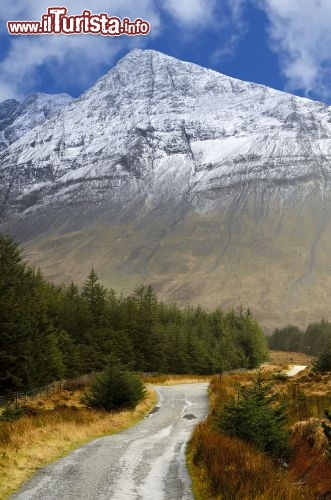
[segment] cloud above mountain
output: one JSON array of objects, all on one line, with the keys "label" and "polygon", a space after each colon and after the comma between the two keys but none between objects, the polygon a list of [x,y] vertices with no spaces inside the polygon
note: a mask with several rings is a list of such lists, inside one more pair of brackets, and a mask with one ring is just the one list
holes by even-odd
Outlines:
[{"label": "cloud above mountain", "polygon": [[[117,54],[124,48],[130,49],[143,44],[142,37],[121,37],[113,39],[107,37],[88,35],[67,36],[63,35],[43,35],[41,36],[10,36],[9,41],[9,48],[0,63],[1,82],[0,87],[0,97],[5,98],[7,93],[15,96],[26,93],[27,89],[31,88],[38,77],[38,72],[43,68],[52,73],[54,77],[58,77],[60,71],[62,78],[73,79],[88,83],[91,75],[99,67],[104,64],[111,65]],[[150,22],[153,28],[151,36],[157,34],[160,24],[160,16],[153,0],[137,0],[133,3],[129,0],[123,0],[117,2],[106,0],[95,0],[84,5],[78,0],[71,0],[68,15],[79,15],[83,8],[91,10],[95,15],[104,12],[112,16],[136,18],[140,17]],[[2,34],[7,33],[7,20],[40,20],[42,14],[46,13],[50,3],[46,0],[33,1],[17,0],[13,2],[9,0],[4,0],[0,14],[0,29]]]},{"label": "cloud above mountain", "polygon": [[176,20],[193,28],[197,25],[204,25],[207,23],[211,22],[216,4],[216,0],[165,0],[162,7]]},{"label": "cloud above mountain", "polygon": [[[214,0],[165,0],[162,4],[157,0],[123,0],[119,2],[104,0],[87,1],[84,5],[78,0],[71,0],[68,15],[79,15],[83,9],[90,9],[95,15],[104,12],[111,16],[128,17],[132,20],[142,18],[151,24],[151,33],[146,37],[119,37],[115,39],[107,37],[89,35],[69,36],[62,35],[24,36],[10,36],[7,32],[7,20],[40,20],[42,14],[46,13],[50,3],[46,0],[33,1],[17,0],[4,0],[0,14],[0,36],[6,38],[7,50],[2,53],[0,48],[0,100],[9,97],[22,97],[28,93],[36,90],[36,83],[46,77],[56,79],[61,75],[62,80],[73,81],[88,86],[93,82],[95,75],[99,76],[98,71],[105,66],[109,69],[122,53],[136,47],[143,48],[148,44],[150,49],[153,40],[167,36],[168,29],[177,31],[178,37],[171,43],[182,44],[189,44],[189,35],[195,36],[196,30],[218,30],[217,18],[223,10],[222,21],[227,16],[226,9],[235,11],[238,1],[222,0],[218,2]],[[221,49],[226,51],[226,45],[231,45],[232,41],[223,41]]]},{"label": "cloud above mountain", "polygon": [[331,4],[330,0],[257,0],[257,5],[263,9],[269,20],[268,30],[272,49],[278,54],[280,63],[281,69],[287,80],[287,89],[292,90],[302,89],[308,96],[312,93],[327,97],[331,96],[330,78],[331,62]]}]

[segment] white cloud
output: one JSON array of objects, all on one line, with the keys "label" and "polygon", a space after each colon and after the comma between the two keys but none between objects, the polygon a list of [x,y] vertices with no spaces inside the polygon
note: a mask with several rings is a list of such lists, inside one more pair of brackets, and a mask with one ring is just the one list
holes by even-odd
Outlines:
[{"label": "white cloud", "polygon": [[5,83],[1,83],[0,81],[0,103],[2,100],[15,98],[20,97],[16,94],[18,93],[9,85]]},{"label": "white cloud", "polygon": [[246,25],[243,14],[243,9],[248,0],[223,0],[223,12],[219,19],[215,20],[218,25],[219,31],[224,34],[223,41],[212,54],[211,59],[213,63],[217,63],[233,55],[239,42],[246,33]]},{"label": "white cloud", "polygon": [[215,64],[226,58],[233,55],[239,41],[245,32],[245,23],[243,17],[243,8],[247,0],[163,0],[162,6],[165,11],[172,16],[175,22],[179,23],[184,31],[181,36],[196,36],[196,29],[210,30],[219,34],[219,42],[218,47],[214,49],[210,55],[210,61]]},{"label": "white cloud", "polygon": [[[106,12],[111,15],[132,18],[141,17],[151,23],[152,31],[148,37],[120,37],[115,40],[107,37],[87,35],[71,36],[11,36],[9,49],[0,64],[0,100],[15,96],[23,96],[38,89],[38,69],[47,69],[57,80],[61,78],[64,83],[74,79],[85,85],[92,83],[101,68],[105,66],[111,67],[121,50],[129,50],[137,46],[143,47],[150,38],[159,36],[166,28],[162,23],[162,16],[166,11],[181,28],[182,40],[188,40],[187,35],[194,35],[196,29],[211,29],[220,34],[219,45],[209,57],[215,62],[232,55],[246,28],[243,8],[251,3],[263,9],[269,19],[269,34],[272,44],[272,48],[279,56],[281,68],[287,81],[287,89],[292,90],[300,90],[324,97],[331,97],[331,88],[329,84],[331,73],[331,0],[161,0],[93,0],[85,0],[83,7],[81,0],[70,0],[69,14],[77,15],[86,7],[94,13]],[[0,33],[6,34],[8,20],[38,20],[50,5],[49,0],[1,0],[0,21]]]},{"label": "white cloud", "polygon": [[[57,78],[61,78],[65,81],[69,81],[74,78],[79,81],[89,83],[92,75],[96,74],[98,69],[105,64],[111,67],[118,53],[125,48],[129,50],[134,47],[141,46],[145,43],[144,37],[129,37],[123,36],[116,39],[111,39],[107,37],[88,35],[67,36],[46,35],[42,36],[10,36],[10,47],[5,57],[0,63],[0,101],[6,98],[14,96],[21,97],[32,91],[36,91],[36,76],[38,69],[45,68]],[[150,36],[157,34],[160,24],[160,16],[154,4],[155,0],[126,0],[116,1],[102,0],[86,1],[83,6],[81,0],[70,0],[69,15],[79,15],[83,9],[89,9],[96,14],[103,12],[120,17],[128,17],[133,20],[140,17],[151,23],[152,28]],[[0,29],[3,33],[7,30],[6,24],[8,20],[40,20],[42,14],[46,13],[50,4],[48,0],[2,0],[0,15]]]},{"label": "white cloud", "polygon": [[[96,14],[103,12],[120,17],[129,17],[133,20],[140,17],[151,23],[151,33],[146,37],[119,37],[115,40],[107,37],[89,35],[61,36],[11,36],[9,51],[0,63],[0,100],[14,95],[21,98],[34,91],[39,90],[38,82],[40,77],[39,69],[46,70],[58,82],[60,77],[64,84],[73,80],[78,81],[85,86],[91,85],[104,66],[111,68],[119,53],[137,47],[144,47],[151,38],[164,34],[167,28],[162,17],[166,13],[172,17],[174,22],[180,25],[182,43],[189,43],[190,37],[194,35],[196,29],[211,29],[215,32],[227,33],[220,42],[221,48],[216,58],[220,60],[221,54],[229,54],[235,46],[241,26],[240,22],[241,4],[246,0],[161,0],[106,0],[85,0],[84,6],[80,0],[70,0],[67,4],[70,15],[79,15],[83,9],[89,9]],[[5,33],[7,20],[40,20],[42,14],[46,13],[50,5],[49,0],[1,0],[0,21],[0,32]],[[236,31],[233,35],[229,33],[229,26],[236,25]]]},{"label": "white cloud", "polygon": [[308,96],[311,92],[325,98],[331,96],[330,74],[331,68],[331,0],[255,0],[267,15],[270,23],[269,33],[272,41],[272,49],[280,55],[281,68],[287,80],[288,89],[293,90],[302,89]]},{"label": "white cloud", "polygon": [[173,17],[178,21],[191,26],[193,25],[206,25],[211,22],[216,2],[215,0],[163,0],[163,8]]}]

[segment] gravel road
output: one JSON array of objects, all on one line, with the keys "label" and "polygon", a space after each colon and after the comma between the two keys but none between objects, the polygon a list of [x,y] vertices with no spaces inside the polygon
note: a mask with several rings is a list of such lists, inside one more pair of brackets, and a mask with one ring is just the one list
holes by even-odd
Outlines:
[{"label": "gravel road", "polygon": [[159,397],[157,405],[143,421],[120,434],[95,440],[79,448],[66,457],[38,471],[28,483],[11,498],[22,500],[109,500],[185,500],[193,499],[190,480],[185,466],[185,447],[195,425],[206,416],[208,411],[207,384],[182,384],[168,387],[155,387]]}]

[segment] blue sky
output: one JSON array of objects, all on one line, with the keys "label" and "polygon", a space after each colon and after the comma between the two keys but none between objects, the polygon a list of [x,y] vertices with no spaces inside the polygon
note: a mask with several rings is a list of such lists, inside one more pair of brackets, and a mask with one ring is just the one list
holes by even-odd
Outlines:
[{"label": "blue sky", "polygon": [[37,91],[50,93],[67,92],[76,97],[89,87],[131,49],[138,47],[158,50],[181,59],[193,62],[237,78],[256,82],[299,95],[331,103],[331,0],[88,0],[69,0],[65,3],[70,15],[78,15],[85,9],[89,9],[94,13],[106,12],[111,16],[136,18],[140,17],[150,22],[152,31],[148,36],[111,38],[91,35],[59,36],[12,36],[7,33],[7,20],[39,20],[48,7],[58,5],[44,0],[1,0],[0,25],[0,100],[13,97],[21,99]]}]

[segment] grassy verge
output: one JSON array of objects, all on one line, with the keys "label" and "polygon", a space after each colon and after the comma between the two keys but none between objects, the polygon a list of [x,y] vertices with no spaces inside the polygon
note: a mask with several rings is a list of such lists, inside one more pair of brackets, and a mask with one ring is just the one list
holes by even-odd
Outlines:
[{"label": "grassy verge", "polygon": [[281,499],[292,500],[302,500],[306,497],[302,488],[296,485],[293,477],[288,473],[282,470],[268,457],[264,453],[257,451],[254,447],[235,438],[230,438],[212,429],[207,421],[198,425],[190,442],[190,446],[193,451],[192,456],[192,464],[195,476],[195,489],[198,493],[197,498],[215,500],[221,498],[225,500],[232,500],[236,499],[245,500],[257,499],[262,500],[277,500]]},{"label": "grassy verge", "polygon": [[292,379],[280,380],[274,377],[272,371],[267,370],[264,374],[265,378],[273,382],[273,388],[279,400],[287,405],[288,425],[293,455],[290,462],[284,470],[279,464],[251,445],[235,438],[229,437],[215,430],[213,423],[213,416],[228,400],[236,395],[238,385],[249,384],[255,374],[244,372],[213,378],[210,385],[210,414],[207,420],[196,427],[187,449],[187,461],[193,483],[193,487],[196,500],[232,500],[236,499],[247,500],[310,499],[331,498],[331,460],[326,453],[326,439],[322,431],[321,422],[324,417],[324,408],[331,408],[331,373],[323,375],[306,371]]},{"label": "grassy verge", "polygon": [[192,488],[193,496],[195,500],[221,500],[221,495],[212,495],[212,486],[209,478],[207,469],[204,465],[196,463],[194,459],[194,444],[191,440],[188,444],[186,451],[186,461],[189,474],[191,478],[192,484]]},{"label": "grassy verge", "polygon": [[119,432],[133,425],[143,418],[154,405],[156,401],[156,395],[152,389],[148,387],[148,396],[133,410],[109,413],[87,409],[80,404],[80,391],[64,391],[54,394],[49,399],[42,398],[34,400],[25,406],[27,414],[14,422],[0,422],[0,499],[6,499],[11,494],[39,468],[57,459],[90,440],[99,437]]}]

